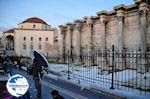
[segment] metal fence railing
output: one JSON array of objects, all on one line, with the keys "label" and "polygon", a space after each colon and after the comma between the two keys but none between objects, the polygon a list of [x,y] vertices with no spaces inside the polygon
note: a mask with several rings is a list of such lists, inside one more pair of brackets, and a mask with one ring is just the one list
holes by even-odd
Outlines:
[{"label": "metal fence railing", "polygon": [[61,60],[61,58],[57,57],[49,57],[49,61],[50,60],[57,62],[65,63],[67,64],[55,64],[51,65],[50,69],[55,72],[59,73],[63,77],[70,80],[75,81],[79,83],[87,84],[95,86],[102,86],[104,85],[112,89],[118,89],[130,91],[135,92],[142,94],[150,94],[150,53],[141,53],[139,50],[135,51],[126,51],[118,52],[120,51],[115,51],[114,46],[111,51],[104,52],[102,51],[98,51],[94,53],[83,54],[79,56],[73,55],[67,55],[69,54],[64,55],[63,59]]}]

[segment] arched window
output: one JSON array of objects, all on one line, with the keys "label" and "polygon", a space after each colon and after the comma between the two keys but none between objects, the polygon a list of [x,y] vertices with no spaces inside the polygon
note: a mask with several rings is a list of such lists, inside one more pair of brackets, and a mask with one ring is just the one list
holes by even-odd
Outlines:
[{"label": "arched window", "polygon": [[42,48],[42,45],[40,43],[39,45],[39,50],[43,49]]},{"label": "arched window", "polygon": [[30,47],[30,49],[33,49],[33,44],[31,44]]},{"label": "arched window", "polygon": [[46,37],[46,41],[48,41],[48,37]]},{"label": "arched window", "polygon": [[33,41],[33,37],[31,37],[31,41]]},{"label": "arched window", "polygon": [[43,38],[39,37],[39,41],[43,40],[41,39]]},{"label": "arched window", "polygon": [[24,37],[23,40],[26,41],[26,37]]},{"label": "arched window", "polygon": [[58,41],[58,36],[54,37],[54,43],[57,43]]},{"label": "arched window", "polygon": [[26,48],[26,44],[24,42],[23,47],[24,51]]},{"label": "arched window", "polygon": [[34,23],[33,28],[35,28],[36,27]]}]

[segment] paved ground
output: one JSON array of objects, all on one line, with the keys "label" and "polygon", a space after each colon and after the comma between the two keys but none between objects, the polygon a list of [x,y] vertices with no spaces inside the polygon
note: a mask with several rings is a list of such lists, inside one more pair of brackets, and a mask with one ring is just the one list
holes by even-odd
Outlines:
[{"label": "paved ground", "polygon": [[[42,99],[52,99],[51,94],[50,96],[50,92],[54,89],[57,89],[62,96],[66,99],[116,99],[116,97],[106,94],[102,93],[94,92],[89,90],[85,90],[81,91],[79,87],[73,85],[65,82],[63,81],[57,81],[53,79],[46,77],[44,77],[42,81]],[[16,74],[20,74],[26,77],[28,80],[30,86],[29,91],[32,99],[35,99],[36,93],[35,87],[34,86],[34,82],[32,76],[28,75],[24,70],[13,69],[12,71],[13,75]]]}]

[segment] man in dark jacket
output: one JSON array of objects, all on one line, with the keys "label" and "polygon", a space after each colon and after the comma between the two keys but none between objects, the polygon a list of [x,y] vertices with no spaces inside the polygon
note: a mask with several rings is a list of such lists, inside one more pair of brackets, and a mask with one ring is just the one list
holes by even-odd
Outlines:
[{"label": "man in dark jacket", "polygon": [[40,84],[41,76],[42,68],[43,67],[39,66],[37,59],[36,61],[36,57],[33,61],[32,68],[33,71],[32,72],[33,78],[35,82],[35,86],[37,90],[37,98],[40,99],[41,97],[41,82]]}]

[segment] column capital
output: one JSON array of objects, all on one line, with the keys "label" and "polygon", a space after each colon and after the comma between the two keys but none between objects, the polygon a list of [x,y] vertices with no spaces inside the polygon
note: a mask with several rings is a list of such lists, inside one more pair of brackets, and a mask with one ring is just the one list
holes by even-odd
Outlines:
[{"label": "column capital", "polygon": [[149,10],[150,12],[150,0],[134,0],[135,4],[137,4],[139,8],[139,14],[141,15],[145,13],[146,14]]},{"label": "column capital", "polygon": [[106,23],[108,19],[107,20],[108,14],[108,12],[106,11],[99,11],[101,12],[97,12],[98,17],[99,16],[101,24],[102,23]]},{"label": "column capital", "polygon": [[73,30],[74,24],[69,22],[67,23],[66,24],[68,30]]},{"label": "column capital", "polygon": [[117,14],[118,19],[121,19],[125,17],[126,6],[122,4],[121,5],[115,6],[114,9],[116,12],[116,16]]},{"label": "column capital", "polygon": [[75,25],[75,29],[80,30],[82,27],[82,21],[78,19],[74,21]]},{"label": "column capital", "polygon": [[135,4],[139,4],[144,2],[148,4],[150,4],[150,1],[148,0],[134,0]]},{"label": "column capital", "polygon": [[92,19],[89,17],[85,16],[84,19],[83,19],[86,24],[92,24]]},{"label": "column capital", "polygon": [[148,13],[150,10],[150,6],[145,2],[143,2],[139,4],[139,11],[141,15],[144,14]]},{"label": "column capital", "polygon": [[60,30],[62,33],[65,32],[67,27],[63,25],[62,25],[57,26],[61,29]]}]

